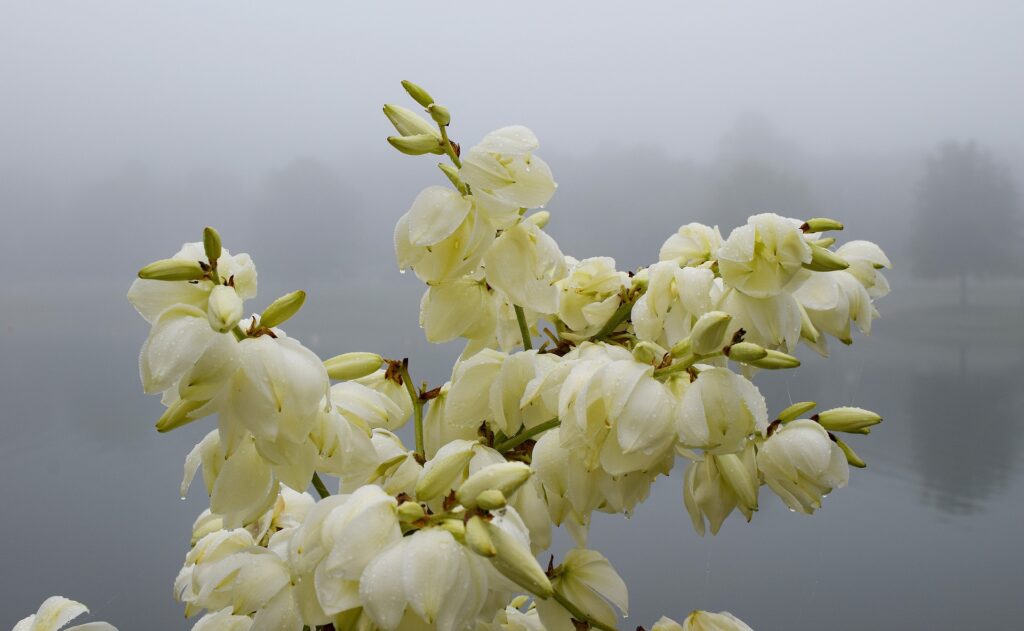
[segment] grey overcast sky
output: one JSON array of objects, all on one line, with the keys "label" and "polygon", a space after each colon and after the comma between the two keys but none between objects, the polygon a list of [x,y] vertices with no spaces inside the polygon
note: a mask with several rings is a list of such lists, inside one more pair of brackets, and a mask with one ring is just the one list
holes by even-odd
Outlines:
[{"label": "grey overcast sky", "polygon": [[584,153],[613,144],[662,145],[671,156],[713,155],[720,136],[741,113],[758,112],[806,149],[817,152],[922,150],[945,137],[975,138],[1016,160],[1024,154],[1024,3],[947,0],[719,2],[289,2],[92,0],[88,2],[5,0],[0,5],[0,167],[62,169],[85,176],[137,160],[160,167],[213,166],[222,170],[261,170],[293,156],[312,155],[336,159],[372,158],[389,150],[379,139],[390,131],[378,111],[382,102],[403,99],[396,82],[406,77],[422,83],[455,112],[455,132],[469,143],[501,124],[524,123],[535,129],[548,151]]}]

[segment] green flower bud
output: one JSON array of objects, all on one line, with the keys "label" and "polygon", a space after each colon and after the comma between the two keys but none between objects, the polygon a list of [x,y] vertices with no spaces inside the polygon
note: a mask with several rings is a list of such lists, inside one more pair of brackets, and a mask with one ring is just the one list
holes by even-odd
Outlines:
[{"label": "green flower bud", "polygon": [[479,494],[476,499],[477,507],[483,510],[497,510],[503,508],[507,505],[507,499],[503,493],[497,489],[489,489]]},{"label": "green flower bud", "polygon": [[206,273],[197,261],[188,261],[177,259],[165,259],[148,264],[138,272],[138,277],[142,279],[169,281],[189,281],[202,279]]},{"label": "green flower bud", "polygon": [[492,522],[483,521],[484,525],[496,551],[495,555],[491,560],[495,568],[506,577],[541,599],[547,599],[552,595],[553,589],[549,579],[529,549],[511,534],[498,527]]},{"label": "green flower bud", "polygon": [[432,461],[429,468],[425,468],[415,488],[416,498],[421,501],[429,501],[449,491],[452,483],[462,472],[473,457],[473,449],[464,449],[437,460]]},{"label": "green flower bud", "polygon": [[407,155],[442,154],[444,150],[438,138],[429,134],[420,134],[409,136],[390,136],[386,139],[391,145],[401,152]]},{"label": "green flower bud", "polygon": [[218,285],[213,288],[209,295],[207,312],[208,318],[212,328],[219,333],[226,333],[235,327],[243,316],[243,302],[233,287]]},{"label": "green flower bud", "polygon": [[840,231],[844,229],[844,225],[839,221],[829,218],[810,218],[802,224],[801,229],[806,233],[816,233],[828,231]]},{"label": "green flower bud", "polygon": [[816,419],[826,430],[851,433],[858,433],[881,422],[882,418],[876,413],[856,407],[840,407],[821,412]]},{"label": "green flower bud", "polygon": [[784,424],[802,417],[806,413],[816,407],[816,402],[807,401],[805,402],[798,402],[791,405],[784,409],[777,417],[778,420]]},{"label": "green flower bud", "polygon": [[419,114],[401,106],[390,104],[386,104],[383,109],[384,113],[401,136],[431,135],[437,138],[439,143],[440,137],[438,129]]},{"label": "green flower bud", "polygon": [[716,352],[722,348],[723,338],[732,319],[731,315],[722,311],[711,311],[701,316],[694,325],[689,336],[693,352],[698,355],[704,355]]},{"label": "green flower bud", "polygon": [[498,554],[487,528],[484,520],[479,516],[475,515],[466,522],[465,529],[465,535],[466,543],[471,550],[480,555],[486,557],[493,557]]},{"label": "green flower bud", "polygon": [[633,356],[638,362],[646,364],[654,364],[660,362],[666,353],[659,345],[646,341],[637,343],[632,352]]},{"label": "green flower bud", "polygon": [[301,290],[297,290],[289,293],[277,299],[266,308],[260,317],[259,326],[270,328],[278,326],[286,321],[296,314],[302,306],[305,300],[306,294]]},{"label": "green flower bud", "polygon": [[723,351],[726,356],[734,361],[742,363],[748,363],[764,359],[768,354],[767,350],[759,345],[749,342],[740,342],[727,346]]},{"label": "green flower bud", "polygon": [[382,366],[384,360],[380,355],[369,352],[349,352],[331,358],[323,362],[329,376],[332,380],[345,381],[357,379],[372,374]]},{"label": "green flower bud", "polygon": [[438,104],[434,103],[427,107],[428,112],[432,118],[438,125],[445,126],[450,125],[450,113],[448,109]]},{"label": "green flower bud", "polygon": [[836,439],[835,442],[843,452],[849,465],[859,468],[866,468],[866,462],[857,455],[854,450],[841,440]]},{"label": "green flower bud", "polygon": [[198,400],[179,399],[166,410],[156,423],[156,428],[158,432],[164,433],[185,425],[199,419],[190,414],[204,405],[209,401],[202,400]]},{"label": "green flower bud", "polygon": [[401,83],[403,87],[412,98],[423,107],[428,107],[434,103],[433,98],[421,87],[407,80],[403,80]]},{"label": "green flower bud", "polygon": [[222,252],[222,245],[219,233],[213,227],[205,227],[203,235],[204,251],[210,264],[214,266],[220,257]]},{"label": "green flower bud", "polygon": [[458,539],[464,539],[466,532],[466,527],[464,522],[460,519],[445,519],[440,523],[440,527],[453,535]]},{"label": "green flower bud", "polygon": [[542,210],[537,212],[536,212],[526,218],[526,220],[533,223],[542,229],[548,224],[551,216],[549,211]]},{"label": "green flower bud", "polygon": [[691,337],[687,337],[672,346],[669,352],[674,357],[680,357],[691,353],[692,348]]},{"label": "green flower bud", "polygon": [[810,270],[822,272],[837,271],[849,268],[849,263],[842,258],[831,251],[825,248],[815,244],[809,244],[812,255],[812,260],[808,263],[804,264],[803,267]]},{"label": "green flower bud", "polygon": [[459,174],[459,169],[447,163],[439,163],[438,166],[457,190],[464,195],[468,194],[468,189],[466,185],[462,180]]},{"label": "green flower bud", "polygon": [[785,369],[798,367],[801,363],[796,357],[779,351],[768,349],[765,357],[761,359],[747,362],[748,364],[759,368],[768,369]]},{"label": "green flower bud", "polygon": [[417,502],[410,501],[406,501],[397,506],[397,513],[400,521],[407,522],[414,522],[425,517],[425,512],[423,506]]},{"label": "green flower bud", "polygon": [[828,237],[822,238],[817,239],[814,243],[819,246],[825,248],[829,248],[836,243],[836,239],[833,237]]},{"label": "green flower bud", "polygon": [[481,469],[467,478],[456,492],[456,499],[467,508],[475,508],[478,496],[489,489],[499,490],[506,497],[511,496],[530,476],[531,472],[529,466],[521,462],[506,462],[488,466]]}]

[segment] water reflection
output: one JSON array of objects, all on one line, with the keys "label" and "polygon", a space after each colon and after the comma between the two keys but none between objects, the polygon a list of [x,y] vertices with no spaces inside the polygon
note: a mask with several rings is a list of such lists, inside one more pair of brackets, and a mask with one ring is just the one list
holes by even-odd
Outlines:
[{"label": "water reflection", "polygon": [[984,510],[993,495],[1007,486],[1021,447],[1019,436],[1021,421],[1018,384],[1024,361],[1017,359],[1008,365],[1001,365],[980,353],[975,354],[973,363],[969,364],[970,348],[961,343],[955,349],[956,359],[947,364],[920,368],[912,374],[909,390],[914,409],[911,426],[913,465],[921,480],[921,494],[924,502],[952,515],[967,515]]}]

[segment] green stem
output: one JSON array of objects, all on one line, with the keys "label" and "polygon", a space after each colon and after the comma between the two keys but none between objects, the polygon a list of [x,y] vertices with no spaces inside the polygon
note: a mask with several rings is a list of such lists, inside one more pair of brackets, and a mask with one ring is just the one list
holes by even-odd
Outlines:
[{"label": "green stem", "polygon": [[689,353],[678,358],[671,364],[665,367],[656,369],[652,374],[656,378],[686,370],[698,362],[722,356],[722,351],[717,351],[706,355],[696,355]]},{"label": "green stem", "polygon": [[331,493],[326,486],[323,481],[319,476],[318,473],[314,472],[312,478],[312,484],[322,499],[329,497]]},{"label": "green stem", "polygon": [[591,618],[563,596],[556,590],[552,596],[554,600],[560,604],[574,619],[588,624],[592,627],[604,631],[617,631],[616,627],[611,627]]},{"label": "green stem", "polygon": [[514,308],[520,331],[523,343],[524,350],[532,350],[532,338],[529,332],[529,328],[526,322],[525,312],[522,307],[518,305],[514,305]]},{"label": "green stem", "polygon": [[237,340],[240,341],[246,339],[247,335],[237,323],[232,330],[232,332]]},{"label": "green stem", "polygon": [[402,380],[406,388],[413,406],[414,414],[415,446],[416,452],[420,457],[425,457],[423,422],[423,402],[416,390],[408,370],[407,363],[403,361],[401,369]]},{"label": "green stem", "polygon": [[622,303],[605,324],[593,337],[595,341],[600,340],[610,335],[630,314],[633,304],[632,302],[627,301]]},{"label": "green stem", "polygon": [[447,126],[443,125],[439,125],[442,140],[442,144],[445,152],[457,168],[461,168],[462,165],[459,156],[456,154],[447,134]]},{"label": "green stem", "polygon": [[512,449],[518,446],[527,440],[548,430],[560,426],[560,419],[554,418],[517,434],[509,439],[494,445],[494,449],[500,452],[504,452]]}]

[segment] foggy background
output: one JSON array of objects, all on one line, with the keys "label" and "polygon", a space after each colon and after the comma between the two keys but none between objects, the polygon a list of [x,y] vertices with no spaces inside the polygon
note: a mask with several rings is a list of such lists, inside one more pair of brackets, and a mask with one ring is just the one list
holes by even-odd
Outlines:
[{"label": "foggy background", "polygon": [[189,629],[171,586],[185,555],[192,521],[207,504],[200,483],[185,502],[176,500],[184,455],[212,426],[208,420],[161,437],[152,428],[162,406],[142,393],[135,362],[148,328],[124,299],[137,268],[200,238],[203,225],[216,225],[229,249],[252,254],[260,275],[260,297],[246,305],[255,312],[286,291],[304,287],[310,299],[288,329],[323,357],[354,349],[412,358],[413,374],[440,385],[462,345],[429,346],[417,326],[420,283],[396,272],[391,236],[394,223],[424,185],[444,182],[432,159],[399,155],[383,139],[393,131],[379,110],[385,101],[410,105],[398,81],[416,80],[453,112],[452,134],[466,148],[501,125],[526,124],[535,131],[558,183],[548,232],[573,256],[612,255],[623,270],[653,262],[664,239],[689,220],[720,225],[724,234],[755,212],[837,217],[848,225],[841,239],[866,238],[882,245],[895,265],[874,334],[822,361],[802,349],[803,369],[758,377],[773,412],[796,400],[869,407],[887,418],[870,436],[850,441],[868,464],[812,518],[792,514],[766,490],[752,525],[733,515],[716,538],[698,538],[682,505],[681,474],[659,480],[632,520],[596,514],[591,546],[606,553],[631,587],[630,627],[700,609],[732,611],[757,629],[953,629],[1006,627],[1024,616],[1020,593],[1023,482],[1019,375],[1024,365],[1021,198],[1024,157],[1024,5],[1014,2],[949,2],[596,3],[90,2],[2,0],[0,10],[0,495],[5,536],[0,551],[0,627],[11,626],[54,592],[78,600],[121,629]]}]

